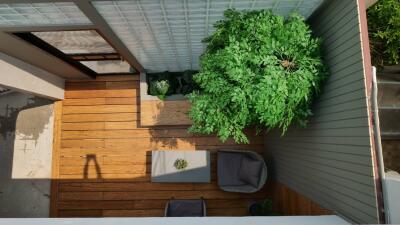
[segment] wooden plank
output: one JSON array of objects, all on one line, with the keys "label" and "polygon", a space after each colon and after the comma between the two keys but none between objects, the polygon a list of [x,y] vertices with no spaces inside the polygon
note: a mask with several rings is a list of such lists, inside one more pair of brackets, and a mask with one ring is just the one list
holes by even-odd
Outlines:
[{"label": "wooden plank", "polygon": [[63,175],[65,174],[60,175],[60,179],[62,179],[58,182],[64,181],[63,182],[110,182],[131,181],[137,181],[150,182],[151,178],[150,179],[150,174],[134,174],[130,173],[128,174],[101,174],[103,175],[99,176],[96,174],[88,174],[88,177],[86,177],[82,174],[73,174]]},{"label": "wooden plank", "polygon": [[137,97],[135,98],[106,98],[106,104],[109,105],[136,105],[139,101]]},{"label": "wooden plank", "polygon": [[132,121],[130,122],[105,122],[105,129],[108,130],[128,130],[137,129],[138,127],[138,125],[136,121]]},{"label": "wooden plank", "polygon": [[84,156],[92,154],[99,156],[115,155],[119,155],[123,156],[129,154],[137,154],[148,153],[155,149],[160,150],[202,150],[217,151],[221,149],[229,149],[248,150],[257,152],[261,154],[263,153],[264,147],[263,145],[222,145],[218,146],[212,145],[199,145],[195,146],[187,144],[188,145],[179,145],[179,147],[172,147],[161,143],[151,144],[133,147],[127,146],[128,147],[108,148],[92,146],[82,147],[74,141],[73,143],[67,143],[67,145],[74,145],[79,147],[67,147],[61,148],[61,154],[64,156]]},{"label": "wooden plank", "polygon": [[96,105],[92,106],[64,106],[63,110],[63,114],[76,114],[95,113],[134,113],[138,112],[138,108],[134,105]]},{"label": "wooden plank", "polygon": [[58,214],[60,218],[61,217],[75,217],[79,218],[84,217],[102,217],[103,215],[103,211],[101,210],[59,210]]},{"label": "wooden plank", "polygon": [[106,166],[108,164],[111,165],[125,165],[136,164],[140,164],[144,162],[151,162],[151,154],[148,154],[151,152],[147,152],[144,154],[126,155],[127,156],[115,155],[110,155],[106,156],[103,158],[103,162]]},{"label": "wooden plank", "polygon": [[[217,137],[209,136],[201,136],[188,133],[186,129],[173,129],[157,130],[145,128],[128,129],[136,124],[134,123],[105,123],[105,128],[109,130],[103,130],[102,122],[96,122],[92,123],[63,123],[63,138],[66,139],[102,138],[106,139],[130,139],[134,142],[138,142],[137,138],[145,138],[142,140],[147,140],[147,138],[152,138],[152,140],[161,141],[173,138],[178,139],[187,139],[187,141],[195,142],[199,144],[203,141],[211,140],[207,144],[220,145],[231,145],[236,143],[231,139],[230,139],[225,142],[220,141]],[[249,136],[250,144],[263,144],[263,136]],[[98,126],[99,129],[94,129]],[[125,128],[123,129],[117,129],[119,128]],[[88,129],[92,127],[93,129]],[[113,130],[115,128],[118,130]],[[128,141],[130,140],[123,140]]]},{"label": "wooden plank", "polygon": [[72,166],[66,165],[60,168],[60,174],[64,175],[81,174],[85,175],[86,174],[93,175],[114,174],[145,174],[146,172],[151,170],[151,165],[147,164],[143,164],[119,165],[97,165],[91,164],[93,163],[89,161],[87,165],[79,166]]},{"label": "wooden plank", "polygon": [[209,217],[210,216],[232,216],[236,217],[241,216],[249,216],[249,213],[247,208],[243,207],[244,208],[233,208],[215,209],[209,209],[207,212]]},{"label": "wooden plank", "polygon": [[[87,122],[83,123],[63,123],[62,126],[62,130],[65,131],[77,131],[100,130],[104,130],[105,128],[105,122]],[[64,136],[69,134],[67,132],[63,132],[62,134],[62,138],[65,139],[65,137]],[[82,137],[81,137],[77,139],[84,138]]]},{"label": "wooden plank", "polygon": [[66,106],[70,106],[87,105],[102,105],[106,104],[106,98],[81,98],[83,99],[78,98],[76,99],[66,99],[63,101],[63,105]]},{"label": "wooden plank", "polygon": [[[114,192],[137,191],[145,191],[143,190],[152,191],[168,191],[191,190],[195,190],[195,186],[198,184],[182,183],[156,183],[140,182],[136,182],[130,181],[132,182],[122,182],[102,183],[104,182],[98,183],[83,182],[75,183],[77,182],[67,183],[61,183],[59,187],[59,192],[110,192],[108,191]],[[216,189],[208,187],[208,190]]]},{"label": "wooden plank", "polygon": [[61,138],[62,130],[61,132],[62,116],[62,101],[58,101],[54,103],[54,122],[53,135],[52,164],[52,168],[50,196],[50,217],[57,217],[58,215],[57,205],[58,199],[58,187],[59,183],[58,183],[60,167],[60,154],[61,142]]},{"label": "wooden plank", "polygon": [[91,210],[96,209],[100,210],[107,209],[135,209],[135,201],[68,201],[64,202],[59,202],[57,205],[58,208],[62,210],[72,210],[76,209],[81,210]]},{"label": "wooden plank", "polygon": [[[105,146],[110,149],[134,149],[141,148],[145,149],[154,148],[159,148],[180,149],[200,149],[196,146],[218,146],[235,145],[233,140],[226,141],[225,143],[221,142],[218,138],[214,137],[201,137],[185,138],[151,137],[146,137],[144,136],[140,138],[120,139],[105,139]],[[253,144],[261,144],[263,143],[256,140],[250,143]],[[365,141],[364,139],[360,140],[361,141]],[[70,140],[62,140],[64,141],[68,141]]]},{"label": "wooden plank", "polygon": [[[117,165],[142,164],[147,161],[148,162],[152,161],[151,160],[151,152],[146,152],[143,154],[131,154],[127,153],[122,155],[113,155],[112,156],[113,152],[109,150],[107,155],[103,155],[89,154],[88,155],[95,155],[101,160],[102,164]],[[68,166],[75,165],[73,166],[80,165],[85,165],[87,162],[87,155],[75,156],[67,155],[68,156],[64,156],[60,157],[60,165],[64,165]]]},{"label": "wooden plank", "polygon": [[150,200],[157,199],[155,200],[165,199],[167,200],[172,198],[179,199],[198,199],[202,197],[207,200],[208,199],[238,199],[257,198],[261,198],[265,197],[265,193],[260,192],[248,194],[235,193],[229,192],[225,192],[220,190],[200,191],[186,191],[183,190],[179,191],[154,191],[120,192],[64,192],[60,193],[60,197],[61,201],[89,200]]},{"label": "wooden plank", "polygon": [[79,200],[103,200],[103,192],[72,192],[70,193],[60,193],[60,201],[64,201]]},{"label": "wooden plank", "polygon": [[215,209],[234,208],[243,208],[247,210],[249,205],[250,206],[253,203],[258,201],[259,200],[255,198],[253,199],[249,199],[208,199],[206,202],[207,209]]},{"label": "wooden plank", "polygon": [[[123,139],[130,138],[154,138],[158,137],[165,138],[177,138],[194,137],[194,135],[187,133],[186,129],[177,129],[161,130],[157,130],[145,128],[138,129],[118,130],[104,130],[105,127],[97,129],[98,130],[77,131],[78,129],[85,129],[84,125],[85,126],[92,124],[104,124],[106,123],[97,122],[93,123],[83,123],[65,124],[65,126],[77,129],[74,131],[67,131],[63,133],[69,139],[94,138],[103,138],[112,139],[119,138]],[[128,126],[133,126],[133,123],[125,123],[127,122],[120,123],[116,123],[108,123],[108,128],[123,128],[124,125]],[[78,127],[82,125],[81,128]]]},{"label": "wooden plank", "polygon": [[105,84],[106,89],[109,90],[113,90],[130,89],[138,89],[139,87],[139,82],[137,81],[107,81]]},{"label": "wooden plank", "polygon": [[68,106],[76,106],[83,105],[81,106],[88,105],[136,105],[139,99],[135,98],[81,98],[83,99],[78,98],[76,99],[66,99],[63,101],[63,105]]},{"label": "wooden plank", "polygon": [[90,140],[84,139],[86,140],[62,140],[61,143],[61,147],[64,148],[96,148],[105,147],[105,141],[101,139],[94,139]]},{"label": "wooden plank", "polygon": [[137,89],[126,89],[122,90],[66,90],[65,93],[65,98],[69,99],[76,98],[100,98],[104,97],[111,98],[134,98],[139,96]]},{"label": "wooden plank", "polygon": [[64,123],[67,122],[97,122],[110,121],[108,122],[117,121],[137,121],[138,119],[138,113],[118,113],[100,114],[94,113],[96,114],[75,114],[63,115],[62,119]]},{"label": "wooden plank", "polygon": [[70,91],[73,90],[106,90],[106,82],[96,82],[86,81],[82,81],[80,82],[65,82],[65,89]]},{"label": "wooden plank", "polygon": [[186,100],[169,101],[151,100],[142,100],[140,105],[141,109],[141,122],[142,126],[167,125],[189,125],[193,122],[188,118],[187,114],[190,108],[190,103]]},{"label": "wooden plank", "polygon": [[103,216],[106,217],[160,217],[164,215],[164,210],[162,209],[147,209],[145,210],[104,210],[103,212]]},{"label": "wooden plank", "polygon": [[66,81],[67,83],[78,82],[91,82],[96,83],[94,82],[112,81],[138,81],[140,78],[138,74],[133,74],[135,75],[101,75],[96,77],[96,79],[92,80],[94,79],[87,80],[89,79],[71,79]]}]

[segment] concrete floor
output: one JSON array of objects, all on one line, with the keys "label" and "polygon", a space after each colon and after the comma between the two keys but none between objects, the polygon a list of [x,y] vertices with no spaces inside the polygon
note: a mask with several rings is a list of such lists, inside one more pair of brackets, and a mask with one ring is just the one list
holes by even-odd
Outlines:
[{"label": "concrete floor", "polygon": [[14,92],[0,96],[0,217],[49,217],[49,211],[50,181],[51,175],[51,158],[53,135],[53,106],[52,101],[30,95]]}]

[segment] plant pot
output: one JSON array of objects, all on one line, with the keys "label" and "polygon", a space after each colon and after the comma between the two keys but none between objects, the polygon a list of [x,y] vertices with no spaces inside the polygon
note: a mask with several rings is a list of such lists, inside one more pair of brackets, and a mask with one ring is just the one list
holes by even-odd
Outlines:
[{"label": "plant pot", "polygon": [[249,214],[252,216],[263,216],[261,215],[262,211],[262,205],[259,203],[254,203],[250,205],[248,209],[249,210]]}]

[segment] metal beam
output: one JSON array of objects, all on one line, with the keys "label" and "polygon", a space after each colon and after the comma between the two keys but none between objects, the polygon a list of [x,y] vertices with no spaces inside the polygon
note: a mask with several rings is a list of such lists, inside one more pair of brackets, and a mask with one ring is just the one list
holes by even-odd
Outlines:
[{"label": "metal beam", "polygon": [[82,1],[82,2],[99,1],[110,1],[108,0],[0,0],[0,4],[5,4],[22,3],[47,3],[64,2],[74,2],[76,3]]},{"label": "metal beam", "polygon": [[37,32],[56,31],[68,31],[87,30],[94,30],[97,28],[93,25],[53,25],[49,26],[27,26],[21,27],[23,26],[4,27],[0,27],[0,31],[11,33],[16,32]]},{"label": "metal beam", "polygon": [[46,52],[14,36],[14,35],[3,32],[0,32],[0,51],[10,56],[17,58],[54,74],[62,77],[67,79],[70,78],[76,79],[89,78],[88,75],[80,71],[74,67]]},{"label": "metal beam", "polygon": [[96,28],[102,35],[117,51],[122,57],[126,60],[139,72],[144,72],[144,69],[127,47],[123,43],[116,35],[109,25],[90,2],[85,0],[84,1],[78,0],[80,1],[74,1],[81,11],[86,15]]}]

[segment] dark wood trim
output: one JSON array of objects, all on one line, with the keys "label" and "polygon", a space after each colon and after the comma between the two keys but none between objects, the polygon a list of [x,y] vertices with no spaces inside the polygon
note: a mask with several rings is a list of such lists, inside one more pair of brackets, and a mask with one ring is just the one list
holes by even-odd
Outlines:
[{"label": "dark wood trim", "polygon": [[64,61],[33,45],[12,34],[0,31],[0,51],[10,56],[14,57],[34,66],[38,67],[63,78],[70,79],[88,78],[88,75],[77,69]]},{"label": "dark wood trim", "polygon": [[85,66],[69,57],[61,51],[31,33],[27,32],[23,32],[25,33],[14,33],[14,35],[26,41],[43,50],[44,50],[58,58],[61,59],[71,65],[88,75],[92,78],[96,78],[97,73]]},{"label": "dark wood trim", "polygon": [[98,73],[97,77],[106,76],[110,76],[125,75],[135,75],[138,73],[135,71],[131,72],[124,72],[108,73]]},{"label": "dark wood trim", "polygon": [[62,101],[56,101],[54,104],[54,119],[53,138],[52,161],[52,170],[51,181],[50,204],[50,217],[57,217],[57,213],[58,213],[57,209],[58,195],[59,171],[60,165],[59,161],[60,157],[61,137],[62,108],[63,104]]},{"label": "dark wood trim", "polygon": [[83,54],[68,54],[68,56],[75,60],[80,61],[99,61],[116,60],[120,60],[121,58],[121,56],[117,53],[85,53]]}]

